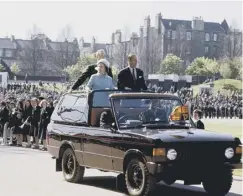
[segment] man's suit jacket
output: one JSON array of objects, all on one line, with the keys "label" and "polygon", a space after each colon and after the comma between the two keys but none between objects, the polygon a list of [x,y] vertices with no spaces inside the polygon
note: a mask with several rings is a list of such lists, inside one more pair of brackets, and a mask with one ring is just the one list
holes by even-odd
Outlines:
[{"label": "man's suit jacket", "polygon": [[100,120],[100,127],[105,128],[110,128],[115,121],[114,116],[113,118],[112,114],[110,110],[106,111],[105,111],[101,113]]},{"label": "man's suit jacket", "polygon": [[196,127],[199,129],[205,129],[204,124],[201,120],[198,120],[196,123]]},{"label": "man's suit jacket", "polygon": [[[97,73],[97,70],[95,69],[97,66],[97,64],[91,64],[93,65],[89,65],[87,68],[82,74],[76,81],[73,85],[72,88],[72,90],[75,90],[84,83],[87,79],[91,77],[92,75]],[[112,72],[111,68],[109,68],[108,75],[113,78]]]},{"label": "man's suit jacket", "polygon": [[142,70],[138,68],[136,68],[136,73],[137,71],[136,77],[136,81],[134,82],[132,74],[129,68],[130,67],[128,67],[121,70],[118,75],[118,79],[117,86],[119,90],[123,90],[126,88],[124,87],[130,88],[130,89],[139,91],[142,90],[147,90],[147,86],[146,86],[144,78],[144,74]]}]

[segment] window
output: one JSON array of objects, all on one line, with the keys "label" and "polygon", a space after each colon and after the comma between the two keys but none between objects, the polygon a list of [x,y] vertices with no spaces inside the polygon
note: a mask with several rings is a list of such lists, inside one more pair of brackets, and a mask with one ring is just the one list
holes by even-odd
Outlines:
[{"label": "window", "polygon": [[172,39],[175,40],[176,38],[176,31],[172,31]]},{"label": "window", "polygon": [[184,38],[184,32],[180,32],[180,39],[183,40]]},{"label": "window", "polygon": [[215,43],[218,39],[217,34],[215,32],[213,35],[213,41],[215,41]]},{"label": "window", "polygon": [[51,62],[53,59],[53,57],[49,55],[47,58],[47,61]]},{"label": "window", "polygon": [[216,55],[217,51],[217,47],[215,45],[213,48],[213,55]]},{"label": "window", "polygon": [[82,95],[78,94],[80,95],[65,95],[62,99],[59,105],[55,108],[53,118],[52,116],[53,120],[70,122],[79,123],[87,123],[88,119],[88,110],[87,95]]},{"label": "window", "polygon": [[186,36],[187,40],[191,40],[191,32],[186,32]]},{"label": "window", "polygon": [[209,47],[207,46],[205,46],[205,53],[206,55],[209,51]]},{"label": "window", "polygon": [[167,47],[167,52],[170,53],[171,51],[171,45],[169,43]]},{"label": "window", "polygon": [[117,91],[96,91],[95,93],[94,91],[92,107],[99,108],[108,108],[112,107],[110,105],[109,96],[111,93],[115,93]]},{"label": "window", "polygon": [[211,34],[207,33],[205,35],[205,41],[210,41],[210,35]]},{"label": "window", "polygon": [[186,49],[186,54],[189,55],[192,53],[192,48],[189,46],[187,46]]},{"label": "window", "polygon": [[3,57],[3,49],[0,49],[0,57]]},{"label": "window", "polygon": [[170,39],[171,37],[171,31],[168,31],[167,34],[167,38]]},{"label": "window", "polygon": [[12,57],[12,51],[10,50],[6,50],[5,53],[6,57]]},{"label": "window", "polygon": [[188,67],[190,65],[190,61],[188,60],[186,60],[186,66]]},{"label": "window", "polygon": [[37,59],[40,61],[44,61],[43,52],[42,51],[38,51],[37,54]]}]

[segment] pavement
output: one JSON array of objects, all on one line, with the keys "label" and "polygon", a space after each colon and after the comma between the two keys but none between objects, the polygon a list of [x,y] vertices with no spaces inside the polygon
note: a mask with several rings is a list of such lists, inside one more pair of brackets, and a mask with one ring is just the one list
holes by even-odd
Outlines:
[{"label": "pavement", "polygon": [[[0,146],[0,196],[65,196],[69,195],[100,196],[121,196],[127,194],[116,191],[116,174],[108,172],[102,172],[91,169],[86,169],[83,184],[76,184],[65,182],[61,172],[55,172],[55,160],[51,158],[51,155],[46,152],[30,149],[20,147]],[[167,186],[162,183],[158,184],[154,195],[175,196],[205,196],[207,195],[201,185],[195,186],[185,186],[178,180],[173,186]],[[242,195],[242,179],[238,177],[234,178],[232,187],[230,193],[226,196],[238,196]]]}]

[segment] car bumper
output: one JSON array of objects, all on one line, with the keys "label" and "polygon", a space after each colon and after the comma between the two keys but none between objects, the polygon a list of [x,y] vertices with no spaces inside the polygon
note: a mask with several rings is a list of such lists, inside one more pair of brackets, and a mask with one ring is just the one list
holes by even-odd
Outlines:
[{"label": "car bumper", "polygon": [[[160,164],[152,162],[147,162],[147,166],[150,173],[153,174],[161,173],[167,169],[169,168],[171,169],[173,168],[178,169],[182,169],[184,168],[179,165],[168,164],[164,165],[166,164]],[[224,163],[223,165],[231,167],[233,169],[242,169],[242,164],[241,162],[239,163]],[[193,167],[198,168],[199,168],[203,167],[202,163],[201,165],[195,165],[194,163]],[[186,167],[189,168],[191,167]],[[209,166],[210,168],[210,165]]]}]

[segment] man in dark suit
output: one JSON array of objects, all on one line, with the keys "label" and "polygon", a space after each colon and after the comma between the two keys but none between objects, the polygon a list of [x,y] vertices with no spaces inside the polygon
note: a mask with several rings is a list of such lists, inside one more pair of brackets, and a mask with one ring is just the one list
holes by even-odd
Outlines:
[{"label": "man in dark suit", "polygon": [[[88,65],[87,68],[82,74],[76,81],[73,85],[69,91],[69,93],[73,90],[79,89],[77,88],[82,85],[85,81],[91,77],[92,75],[97,73],[97,69],[96,71],[97,64],[90,64],[92,65]],[[101,49],[102,50],[98,50],[96,53],[97,62],[101,59],[105,59],[105,51]],[[112,72],[111,68],[108,68],[108,75],[113,78]],[[106,61],[109,63],[107,60]]]},{"label": "man in dark suit", "polygon": [[163,122],[168,123],[168,116],[166,115],[166,111],[162,109],[159,107],[160,105],[159,101],[161,100],[153,99],[155,100],[151,100],[150,106],[149,109],[144,112],[142,112],[139,116],[140,120],[144,122],[145,123],[153,122],[158,121],[165,121]]},{"label": "man in dark suit", "polygon": [[117,86],[119,90],[123,90],[128,89],[138,91],[143,90],[147,90],[147,86],[146,86],[144,78],[144,74],[142,70],[138,68],[136,68],[137,64],[137,59],[136,55],[132,54],[131,53],[128,57],[128,67],[121,70],[118,75],[118,79]]},{"label": "man in dark suit", "polygon": [[196,109],[195,111],[194,109],[193,116],[193,117],[196,121],[196,128],[201,129],[205,129],[204,124],[201,120],[200,120],[202,116],[202,112],[200,110]]},{"label": "man in dark suit", "polygon": [[100,127],[103,128],[110,128],[115,121],[114,116],[113,118],[111,110],[107,110],[107,111],[102,112],[100,118]]}]

